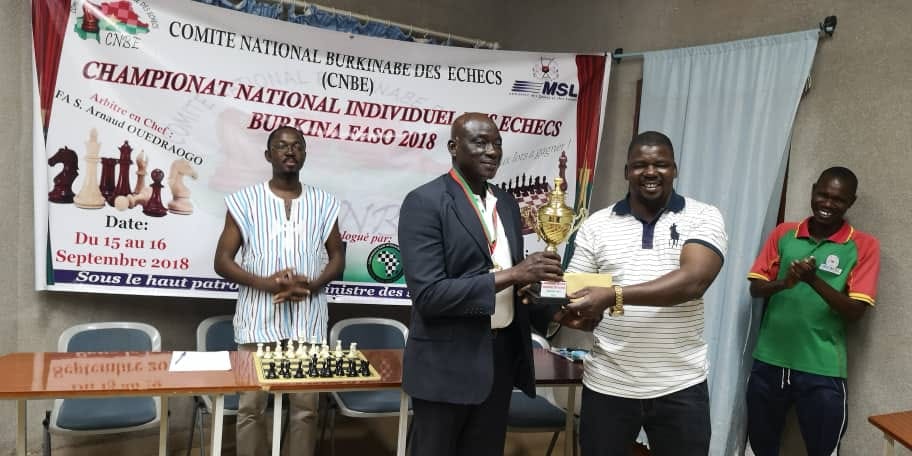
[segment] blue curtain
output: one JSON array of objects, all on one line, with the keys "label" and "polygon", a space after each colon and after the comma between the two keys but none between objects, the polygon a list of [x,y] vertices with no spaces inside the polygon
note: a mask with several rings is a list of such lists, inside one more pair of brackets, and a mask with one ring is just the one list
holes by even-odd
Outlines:
[{"label": "blue curtain", "polygon": [[746,432],[745,390],[752,359],[751,354],[760,320],[760,303],[750,299],[746,276],[765,236],[774,227],[792,127],[804,85],[810,71],[816,50],[818,34],[816,30],[719,44],[647,53],[644,57],[643,86],[639,129],[665,132],[673,142],[679,171],[676,187],[680,193],[717,206],[724,216],[729,240],[728,250],[723,269],[705,296],[705,338],[708,344],[710,372],[709,377],[712,435],[710,455],[742,454]]},{"label": "blue curtain", "polygon": [[376,21],[362,22],[356,18],[343,14],[338,14],[310,5],[303,9],[297,8],[290,1],[287,4],[254,0],[193,0],[197,2],[274,19],[285,20],[296,23],[331,30],[373,37],[379,37],[403,41],[421,42],[427,44],[452,45],[451,40],[440,40],[426,36],[415,36],[387,23]]}]

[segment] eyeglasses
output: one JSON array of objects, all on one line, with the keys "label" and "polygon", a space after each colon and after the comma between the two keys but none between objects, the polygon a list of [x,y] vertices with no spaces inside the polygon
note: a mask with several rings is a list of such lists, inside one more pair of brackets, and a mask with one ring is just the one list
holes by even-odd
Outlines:
[{"label": "eyeglasses", "polygon": [[305,150],[305,146],[301,142],[287,143],[280,141],[272,144],[271,149],[280,152],[287,152],[289,149],[295,152],[301,152]]}]

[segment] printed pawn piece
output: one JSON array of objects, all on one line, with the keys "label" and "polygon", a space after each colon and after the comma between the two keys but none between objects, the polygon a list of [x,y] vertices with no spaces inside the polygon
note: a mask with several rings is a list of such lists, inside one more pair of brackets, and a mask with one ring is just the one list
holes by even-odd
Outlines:
[{"label": "printed pawn piece", "polygon": [[196,172],[192,167],[189,161],[183,159],[173,161],[168,176],[168,184],[173,199],[168,204],[168,210],[172,213],[183,215],[188,215],[193,213],[193,205],[190,199],[191,191],[183,182],[183,177],[188,176],[195,180],[198,177]]},{"label": "printed pawn piece", "polygon": [[53,203],[68,204],[73,202],[75,194],[72,190],[72,185],[78,175],[78,159],[76,152],[66,147],[61,148],[52,156],[47,161],[48,165],[52,167],[58,164],[63,164],[63,169],[53,179],[54,186],[48,194],[48,201]]},{"label": "printed pawn piece", "polygon": [[160,169],[156,169],[151,172],[151,177],[153,181],[151,185],[152,189],[152,193],[148,201],[143,206],[143,213],[149,216],[156,217],[161,217],[167,215],[167,209],[162,205],[161,194],[161,190],[163,186],[161,182],[164,177],[164,172]]},{"label": "printed pawn piece", "polygon": [[74,198],[74,204],[78,207],[84,209],[98,209],[104,206],[105,201],[99,187],[97,170],[100,159],[99,152],[101,145],[97,140],[98,132],[94,128],[90,130],[89,139],[85,142],[86,150],[86,155],[84,159],[86,170],[86,176],[83,181],[83,185],[80,191]]}]

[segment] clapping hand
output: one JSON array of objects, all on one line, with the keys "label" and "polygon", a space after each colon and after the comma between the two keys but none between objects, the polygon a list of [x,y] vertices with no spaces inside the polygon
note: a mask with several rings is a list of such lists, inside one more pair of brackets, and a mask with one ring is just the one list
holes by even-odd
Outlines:
[{"label": "clapping hand", "polygon": [[786,280],[787,285],[792,281],[800,280],[808,283],[816,277],[816,261],[813,255],[800,260],[795,260],[791,262]]}]

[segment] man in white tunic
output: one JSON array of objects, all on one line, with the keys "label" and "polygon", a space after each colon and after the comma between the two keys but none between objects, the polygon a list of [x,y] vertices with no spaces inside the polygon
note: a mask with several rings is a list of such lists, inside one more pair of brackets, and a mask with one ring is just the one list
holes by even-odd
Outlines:
[{"label": "man in white tunic", "polygon": [[[270,133],[264,155],[273,168],[273,176],[269,181],[242,189],[226,198],[227,212],[223,231],[218,242],[214,263],[216,273],[240,286],[234,321],[235,340],[241,351],[256,351],[256,343],[315,338],[322,341],[327,337],[327,300],[323,289],[326,284],[340,275],[344,267],[344,250],[337,222],[340,204],[332,194],[300,182],[299,174],[306,157],[306,144],[302,134],[295,128],[283,126]],[[268,453],[265,412],[268,394],[264,392],[241,393],[237,418],[237,443],[239,455],[264,456]],[[316,444],[317,394],[292,394],[290,398],[290,414],[283,454],[312,455]],[[239,249],[242,253],[240,263],[235,258]]]}]

